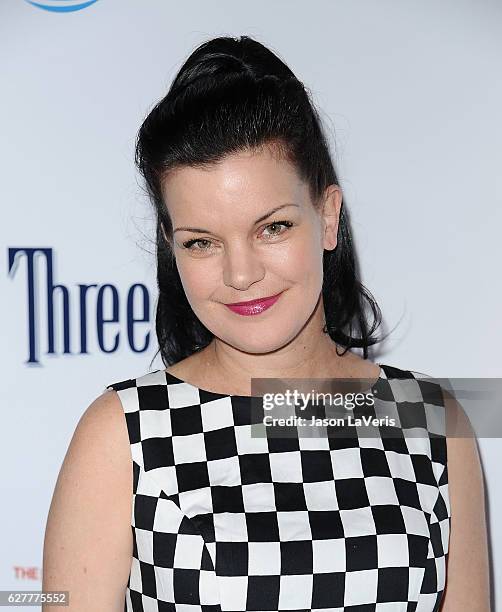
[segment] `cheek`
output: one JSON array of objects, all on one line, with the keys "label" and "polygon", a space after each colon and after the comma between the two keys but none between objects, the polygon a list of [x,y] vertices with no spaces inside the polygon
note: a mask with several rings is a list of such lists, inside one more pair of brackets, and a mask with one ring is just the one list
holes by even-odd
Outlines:
[{"label": "cheek", "polygon": [[178,272],[187,298],[191,305],[195,302],[208,298],[213,294],[218,285],[219,273],[215,265],[208,260],[187,260],[181,262],[177,262]]},{"label": "cheek", "polygon": [[277,251],[269,260],[267,266],[268,270],[275,276],[296,285],[300,285],[305,288],[312,287],[312,290],[317,289],[322,282],[323,272],[323,251],[319,246],[315,233],[308,233],[304,236],[298,236],[298,239],[284,244],[284,248]]}]

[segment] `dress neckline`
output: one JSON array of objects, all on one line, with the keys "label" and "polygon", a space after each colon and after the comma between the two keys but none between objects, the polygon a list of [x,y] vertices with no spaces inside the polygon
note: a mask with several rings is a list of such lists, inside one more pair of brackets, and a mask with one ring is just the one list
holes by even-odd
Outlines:
[{"label": "dress neckline", "polygon": [[[244,401],[258,400],[262,400],[262,396],[240,395],[211,391],[195,385],[184,380],[178,377],[164,369],[163,371],[166,377],[166,382],[173,384],[184,384],[203,393],[223,397],[229,397]],[[387,365],[379,363],[374,363],[380,367],[379,374],[377,378],[368,389],[360,392],[364,393],[373,393],[381,384],[386,375],[385,369]]]}]

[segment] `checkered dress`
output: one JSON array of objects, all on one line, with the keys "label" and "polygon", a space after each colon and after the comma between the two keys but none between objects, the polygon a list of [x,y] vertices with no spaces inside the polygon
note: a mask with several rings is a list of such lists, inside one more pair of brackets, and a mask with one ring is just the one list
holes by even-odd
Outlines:
[{"label": "checkered dress", "polygon": [[382,612],[438,612],[445,586],[450,528],[450,513],[444,428],[444,406],[433,391],[440,387],[427,376],[382,364],[380,376],[373,388],[375,397],[384,405],[386,413],[399,416],[402,407],[412,408],[424,430],[421,436],[412,436],[401,418],[401,437],[361,437],[354,426],[346,436],[274,437],[251,435],[254,418],[249,397],[213,393],[189,384],[162,369],[109,385],[118,392],[126,419],[133,461],[133,497],[132,512],[133,554],[124,605],[125,612],[239,612],[243,611]]}]

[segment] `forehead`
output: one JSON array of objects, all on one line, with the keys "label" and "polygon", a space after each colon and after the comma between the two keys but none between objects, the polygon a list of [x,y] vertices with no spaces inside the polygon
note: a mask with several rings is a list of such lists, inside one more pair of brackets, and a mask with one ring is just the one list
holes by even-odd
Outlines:
[{"label": "forehead", "polygon": [[296,201],[300,203],[306,199],[309,187],[300,178],[294,165],[288,160],[269,147],[264,147],[258,150],[248,150],[228,155],[217,163],[197,168],[185,166],[172,171],[162,182],[162,190],[164,201],[172,218],[180,218],[193,212],[202,215],[204,211],[214,216],[219,211],[233,215],[247,209],[252,217],[255,213],[288,201]]}]

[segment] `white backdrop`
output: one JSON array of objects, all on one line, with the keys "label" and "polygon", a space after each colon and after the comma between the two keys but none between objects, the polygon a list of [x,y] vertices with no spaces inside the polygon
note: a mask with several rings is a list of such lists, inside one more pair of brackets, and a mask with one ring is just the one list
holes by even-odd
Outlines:
[{"label": "white backdrop", "polygon": [[[195,46],[216,35],[252,35],[279,53],[312,91],[331,137],[346,205],[350,210],[363,278],[382,308],[387,329],[397,328],[373,360],[439,377],[502,377],[502,291],[500,282],[502,209],[501,136],[502,4],[485,0],[378,0],[317,0],[255,0],[251,3],[149,0],[98,0],[83,10],[54,12],[24,0],[2,0],[0,7],[1,125],[0,170],[1,174],[0,285],[2,479],[0,589],[40,589],[43,540],[46,517],[57,475],[76,423],[90,402],[110,383],[147,372],[157,347],[154,331],[155,271],[152,215],[133,165],[134,137],[146,113],[165,92],[176,71]],[[502,513],[502,489],[499,483],[500,439],[479,439],[487,486],[494,588],[494,610],[502,610],[502,524],[494,518]],[[48,270],[58,288],[53,295],[54,346],[50,345]],[[50,7],[73,5],[75,0],[37,0]],[[158,357],[151,368],[164,367]],[[68,300],[66,320],[63,296]]]}]

